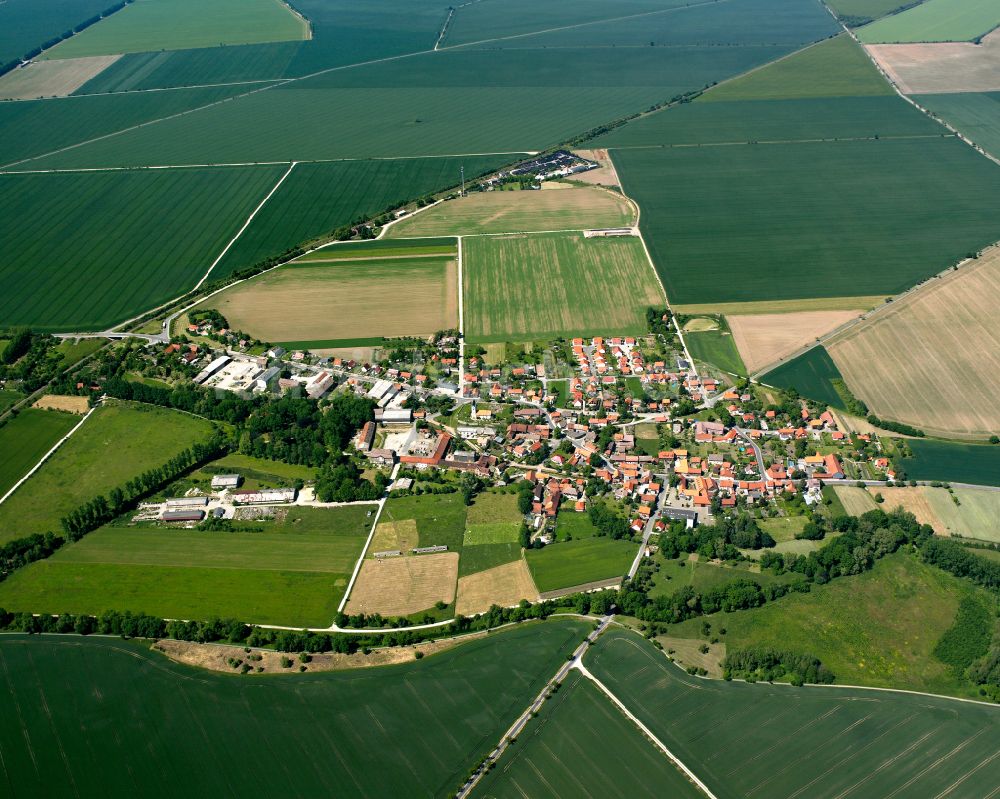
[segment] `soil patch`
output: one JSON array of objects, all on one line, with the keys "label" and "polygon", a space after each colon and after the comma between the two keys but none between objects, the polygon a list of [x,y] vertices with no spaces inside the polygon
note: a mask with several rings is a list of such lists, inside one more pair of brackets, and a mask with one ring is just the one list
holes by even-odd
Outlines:
[{"label": "soil patch", "polygon": [[981,44],[966,42],[869,45],[865,48],[905,94],[917,94],[1000,91],[1000,31],[995,31],[983,39]]}]

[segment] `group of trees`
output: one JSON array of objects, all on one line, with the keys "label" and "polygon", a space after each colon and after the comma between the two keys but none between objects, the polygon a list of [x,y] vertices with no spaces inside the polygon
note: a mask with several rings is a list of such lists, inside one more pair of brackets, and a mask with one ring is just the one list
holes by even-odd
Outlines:
[{"label": "group of trees", "polygon": [[34,534],[8,542],[0,548],[0,581],[2,581],[12,572],[35,561],[46,558],[52,554],[64,544],[64,539],[50,532],[43,534]]},{"label": "group of trees", "polygon": [[964,578],[992,590],[1000,590],[1000,563],[977,556],[970,549],[955,541],[938,537],[927,537],[920,550],[923,560],[956,576]]},{"label": "group of trees", "polygon": [[660,547],[667,558],[676,558],[682,553],[696,552],[703,557],[727,560],[739,560],[744,558],[739,549],[757,549],[775,546],[773,538],[765,531],[761,529],[754,518],[744,512],[732,517],[720,517],[715,524],[686,529],[682,522],[674,522],[667,535],[661,537]]},{"label": "group of trees", "polygon": [[595,501],[590,503],[588,514],[590,521],[597,529],[597,534],[615,539],[620,539],[630,536],[629,522],[624,518],[612,507],[605,502]]},{"label": "group of trees", "polygon": [[788,677],[792,685],[801,685],[805,683],[820,684],[829,684],[834,682],[834,674],[815,657],[807,654],[800,654],[765,646],[752,646],[728,650],[723,666],[725,679],[741,678],[753,683],[758,680],[772,681]]},{"label": "group of trees", "polygon": [[335,462],[328,463],[321,467],[316,477],[315,486],[316,497],[323,502],[347,502],[379,499],[387,488],[388,480],[382,473],[377,473],[373,482],[363,478],[361,471],[350,459],[343,458]]}]

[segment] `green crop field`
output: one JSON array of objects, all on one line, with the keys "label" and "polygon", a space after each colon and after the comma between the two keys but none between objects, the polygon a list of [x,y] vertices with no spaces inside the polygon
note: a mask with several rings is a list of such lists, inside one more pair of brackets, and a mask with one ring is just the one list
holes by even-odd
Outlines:
[{"label": "green crop field", "polygon": [[[482,782],[477,794],[498,799],[532,797],[579,797],[632,799],[637,796],[655,795],[672,799],[697,799],[703,795],[591,681],[573,671],[564,682],[559,692],[544,705],[539,715],[519,737],[517,742]],[[595,737],[600,738],[600,757],[594,756]]]},{"label": "green crop field", "polygon": [[110,404],[97,410],[77,432],[14,494],[0,506],[0,543],[29,534],[61,531],[60,520],[65,514],[100,494],[120,485],[147,469],[159,466],[194,442],[207,439],[212,428],[207,421],[178,412],[147,406]]},{"label": "green crop field", "polygon": [[996,736],[1000,729],[1000,714],[995,707],[961,704],[951,699],[825,687],[803,687],[702,680],[687,675],[636,634],[616,630],[608,633],[586,654],[585,665],[720,799],[807,796],[819,799],[876,797],[929,797],[947,791],[948,797],[978,799],[992,791],[1000,780],[1000,763],[996,758]]},{"label": "green crop field", "polygon": [[926,0],[921,3],[898,14],[892,15],[862,28],[856,32],[861,42],[866,43],[977,41],[1000,24],[1000,7],[992,0]]},{"label": "green crop field", "polygon": [[[460,166],[464,165],[468,179],[500,167],[507,160],[502,157],[472,157],[464,159],[447,158],[355,161],[298,165],[218,266],[219,277],[280,254],[289,248],[332,233],[337,228],[375,215],[459,182]],[[344,247],[340,246],[311,254],[314,259],[324,254],[342,253]]]},{"label": "green crop field", "polygon": [[306,39],[309,34],[308,24],[278,0],[137,0],[125,8],[64,42],[44,55],[48,58],[62,59],[133,52],[171,50]]},{"label": "green crop field", "polygon": [[[0,261],[0,317],[10,324],[29,324],[40,330],[101,330],[185,292],[197,282],[283,172],[279,166],[250,168],[24,175],[0,175],[0,235],[7,245]],[[31,283],[19,279],[29,269],[33,277]]]},{"label": "green crop field", "polygon": [[618,577],[626,574],[636,554],[637,546],[630,542],[602,537],[593,537],[548,545],[541,549],[526,550],[526,558],[536,585],[541,593]]},{"label": "green crop field", "polygon": [[327,626],[333,618],[370,529],[369,506],[327,509],[294,508],[283,522],[262,522],[263,532],[208,532],[192,530],[152,528],[102,528],[43,561],[31,565],[0,584],[0,606],[16,610],[97,615],[106,609],[141,611],[168,618],[207,619],[216,616],[236,618],[249,622],[304,626]]},{"label": "green crop field", "polygon": [[733,374],[746,376],[746,369],[735,343],[731,332],[727,329],[719,328],[709,331],[686,333],[684,339],[693,358],[713,365]]},{"label": "green crop field", "polygon": [[2,496],[27,473],[52,446],[78,423],[81,417],[74,414],[58,411],[27,408],[0,428],[0,496]]},{"label": "green crop field", "polygon": [[465,197],[443,203],[396,224],[387,233],[394,238],[411,236],[460,235],[582,229],[631,226],[635,220],[635,210],[619,195],[602,189],[555,186],[538,191],[497,191],[472,193]]},{"label": "green crop field", "polygon": [[[1000,236],[1000,225],[990,211],[1000,197],[1000,171],[954,137],[871,141],[807,142],[776,145],[617,150],[612,154],[626,193],[641,205],[644,237],[673,303],[723,302],[894,294],[942,270]],[[896,244],[903,239],[911,244],[905,249]]]},{"label": "green crop field", "polygon": [[6,165],[111,134],[138,125],[212,104],[255,88],[247,85],[236,85],[189,89],[163,92],[64,98],[0,103],[0,160]]},{"label": "green crop field", "polygon": [[893,96],[893,90],[878,72],[861,47],[845,34],[814,46],[748,74],[729,81],[705,93],[698,102],[707,102],[741,100],[768,100],[819,97]]},{"label": "green crop field", "polygon": [[33,50],[46,44],[89,19],[100,14],[114,4],[106,0],[52,0],[41,6],[32,0],[8,0],[0,5],[0,66],[21,58]]},{"label": "green crop field", "polygon": [[662,303],[662,292],[638,238],[586,238],[581,234],[567,233],[509,237],[471,237],[463,240],[466,340],[476,343],[491,341],[528,340],[575,336],[636,334],[645,331],[645,309]]},{"label": "green crop field", "polygon": [[[590,625],[564,620],[518,626],[407,665],[337,673],[238,678],[174,664],[137,642],[92,638],[4,636],[0,639],[0,662],[9,677],[0,701],[0,737],[9,789],[16,795],[53,796],[72,794],[130,798],[156,784],[163,793],[237,795],[258,793],[325,794],[333,785],[358,796],[442,796],[454,792],[580,641]],[[220,768],[239,740],[240,768]],[[109,770],[104,758],[124,765]]]},{"label": "green crop field", "polygon": [[824,346],[820,345],[760,376],[761,382],[780,388],[794,388],[802,396],[822,402],[837,408],[843,409],[845,403],[831,381],[836,379],[843,380],[842,375]]},{"label": "green crop field", "polygon": [[905,442],[913,456],[901,459],[901,464],[909,478],[920,480],[935,480],[961,482],[980,485],[1000,486],[1000,446],[966,444],[930,439],[910,439]]},{"label": "green crop field", "polygon": [[1000,159],[1000,92],[989,93],[961,93],[926,95],[921,95],[918,101],[932,112],[944,119],[971,140]]},{"label": "green crop field", "polygon": [[[932,652],[943,633],[951,627],[961,598],[973,590],[969,584],[907,554],[901,553],[880,560],[873,570],[813,587],[809,594],[794,593],[760,608],[708,617],[715,635],[724,627],[727,647],[762,645],[812,654],[828,666],[840,683],[923,691],[960,696],[975,696],[972,686],[954,675]],[[699,637],[701,618],[671,627],[671,636]]]},{"label": "green crop field", "polygon": [[840,18],[853,27],[857,26],[885,15],[911,4],[905,0],[833,0],[827,4]]}]

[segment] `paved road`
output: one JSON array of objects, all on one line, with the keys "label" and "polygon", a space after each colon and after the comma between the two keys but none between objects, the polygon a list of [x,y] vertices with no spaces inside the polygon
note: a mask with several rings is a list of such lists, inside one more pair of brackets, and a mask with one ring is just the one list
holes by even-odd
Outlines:
[{"label": "paved road", "polygon": [[754,452],[757,462],[759,472],[761,479],[768,480],[766,476],[766,469],[762,451],[759,445],[755,442],[744,428],[734,427],[738,435],[750,444]]}]

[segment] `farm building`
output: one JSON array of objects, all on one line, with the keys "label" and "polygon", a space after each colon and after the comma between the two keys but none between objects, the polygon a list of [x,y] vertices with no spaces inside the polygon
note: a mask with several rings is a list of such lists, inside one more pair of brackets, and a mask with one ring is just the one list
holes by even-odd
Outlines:
[{"label": "farm building", "polygon": [[160,519],[167,522],[179,522],[202,521],[205,516],[205,511],[201,509],[180,509],[178,510],[168,510],[163,512]]},{"label": "farm building", "polygon": [[197,497],[186,497],[170,499],[166,499],[166,506],[171,509],[195,507],[202,507],[208,505],[208,498],[203,496]]},{"label": "farm building", "polygon": [[282,489],[270,489],[235,491],[230,493],[230,497],[234,503],[241,504],[266,504],[288,502],[294,502],[297,492],[295,488],[284,488]]},{"label": "farm building", "polygon": [[228,364],[230,363],[231,359],[229,356],[220,356],[212,361],[200,372],[194,377],[194,382],[198,384],[202,384]]},{"label": "farm building", "polygon": [[219,489],[236,488],[239,484],[242,477],[238,474],[221,474],[213,476],[211,483],[211,487],[214,489]]}]

